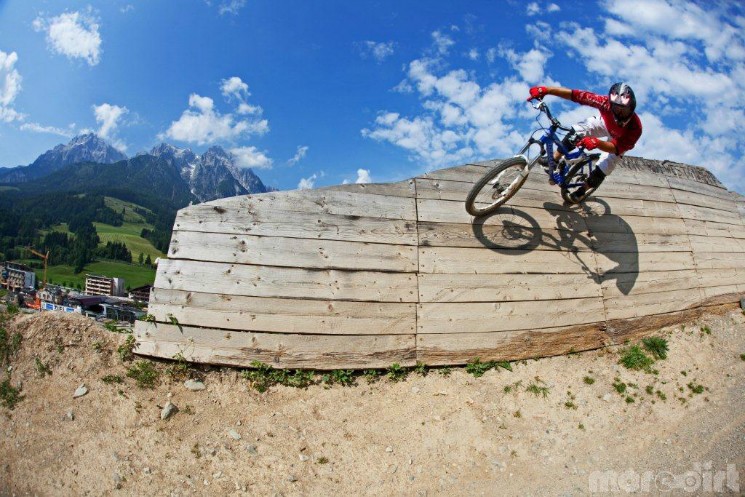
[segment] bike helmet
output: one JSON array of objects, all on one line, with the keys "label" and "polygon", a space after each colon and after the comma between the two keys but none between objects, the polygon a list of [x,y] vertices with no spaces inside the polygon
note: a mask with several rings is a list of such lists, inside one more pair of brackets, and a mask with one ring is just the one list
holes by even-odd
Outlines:
[{"label": "bike helmet", "polygon": [[622,125],[626,124],[633,114],[636,106],[636,100],[635,95],[631,87],[624,82],[620,82],[613,84],[609,91],[609,98],[612,112],[617,124]]}]

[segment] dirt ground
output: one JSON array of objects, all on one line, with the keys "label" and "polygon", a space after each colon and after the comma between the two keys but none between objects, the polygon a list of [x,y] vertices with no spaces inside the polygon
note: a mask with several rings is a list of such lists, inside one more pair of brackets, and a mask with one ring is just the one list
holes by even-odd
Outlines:
[{"label": "dirt ground", "polygon": [[[395,382],[384,377],[371,385],[361,376],[355,386],[317,384],[304,389],[276,385],[259,394],[236,368],[191,369],[186,375],[167,373],[173,362],[155,362],[160,378],[155,388],[141,388],[125,375],[134,362],[123,362],[116,351],[126,338],[80,316],[52,314],[14,316],[3,325],[9,336],[21,333],[20,348],[11,359],[10,386],[22,386],[23,399],[12,410],[0,405],[0,495],[376,495],[457,495],[528,496],[605,494],[614,488],[649,495],[745,495],[745,335],[745,318],[740,310],[661,330],[657,335],[668,339],[669,355],[652,366],[658,373],[630,370],[619,363],[623,347],[550,358],[512,363],[512,370],[490,370],[478,378],[457,367],[448,375],[436,369]],[[191,392],[183,385],[188,376],[201,378],[207,389]],[[179,410],[169,418],[161,421],[161,409],[170,400]],[[81,383],[90,390],[83,397],[72,398]],[[106,375],[122,377],[122,383],[104,383]]]}]

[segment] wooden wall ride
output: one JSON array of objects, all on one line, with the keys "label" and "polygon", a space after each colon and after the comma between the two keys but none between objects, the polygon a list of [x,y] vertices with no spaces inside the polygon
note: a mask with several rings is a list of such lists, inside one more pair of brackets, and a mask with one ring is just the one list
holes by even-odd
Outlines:
[{"label": "wooden wall ride", "polygon": [[463,364],[475,358],[509,360],[552,355],[596,348],[643,336],[659,327],[732,306],[745,294],[745,197],[724,189],[708,171],[697,167],[627,157],[597,192],[597,197],[580,206],[566,206],[541,171],[535,169],[517,195],[493,216],[475,220],[465,212],[463,201],[474,182],[495,161],[440,170],[400,183],[337,186],[318,190],[291,191],[227,198],[184,208],[177,215],[167,260],[160,260],[148,310],[155,322],[136,322],[137,353],[168,358],[180,353],[190,361],[245,366],[257,360],[279,368],[370,368],[423,363],[430,365]]}]

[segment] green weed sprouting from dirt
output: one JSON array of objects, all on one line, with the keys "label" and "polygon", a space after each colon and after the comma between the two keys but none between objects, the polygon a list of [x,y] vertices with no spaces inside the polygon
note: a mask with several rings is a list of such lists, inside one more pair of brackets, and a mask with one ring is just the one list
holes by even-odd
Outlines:
[{"label": "green weed sprouting from dirt", "polygon": [[21,401],[24,397],[21,393],[21,388],[13,387],[10,382],[10,375],[0,383],[0,402],[4,406],[11,410],[15,407],[17,403]]},{"label": "green weed sprouting from dirt", "polygon": [[[439,374],[444,377],[449,377],[452,372],[452,369],[449,367],[442,367],[438,369],[438,374]],[[745,357],[745,354],[743,354],[744,355]]]},{"label": "green weed sprouting from dirt", "polygon": [[537,396],[542,396],[546,398],[550,390],[548,386],[541,386],[536,383],[532,382],[526,388],[526,392],[532,393]]},{"label": "green weed sprouting from dirt", "polygon": [[306,388],[314,383],[314,376],[313,371],[307,370],[297,370],[291,371],[279,369],[275,369],[271,366],[259,361],[252,361],[250,365],[252,369],[243,371],[242,374],[244,378],[248,380],[253,388],[262,393],[266,391],[269,387],[279,384],[286,386],[298,388]]},{"label": "green weed sprouting from dirt", "polygon": [[189,369],[189,365],[187,361],[182,352],[178,352],[171,357],[175,362],[175,363],[166,368],[166,374],[173,379],[177,379],[186,377]]},{"label": "green weed sprouting from dirt", "polygon": [[127,370],[126,376],[135,380],[138,387],[143,388],[154,388],[160,374],[155,368],[152,362],[144,360],[137,361],[131,366]]},{"label": "green weed sprouting from dirt", "polygon": [[405,380],[408,375],[409,371],[398,363],[393,363],[387,370],[387,376],[389,380],[393,382],[397,382]]},{"label": "green weed sprouting from dirt", "polygon": [[101,379],[104,383],[109,384],[120,384],[124,381],[122,377],[118,375],[107,375],[101,378]]},{"label": "green weed sprouting from dirt", "polygon": [[509,361],[490,361],[482,363],[478,357],[467,363],[465,370],[476,378],[480,377],[491,369],[496,369],[500,368],[512,371],[512,367]]},{"label": "green weed sprouting from dirt", "polygon": [[419,361],[418,360],[414,368],[414,372],[419,375],[423,377],[426,377],[429,371],[428,367],[423,363]]},{"label": "green weed sprouting from dirt", "polygon": [[651,366],[655,360],[646,355],[638,345],[633,345],[623,351],[621,358],[619,362],[627,368],[634,370],[643,370],[647,372],[651,372]]},{"label": "green weed sprouting from dirt", "polygon": [[124,362],[133,360],[134,356],[133,352],[136,347],[136,340],[133,334],[129,334],[126,339],[124,343],[117,348],[117,352],[121,360]]},{"label": "green weed sprouting from dirt", "polygon": [[745,353],[741,354],[740,355],[740,359],[743,361],[745,361]]},{"label": "green weed sprouting from dirt", "polygon": [[380,371],[379,371],[375,369],[366,369],[362,373],[368,384],[371,384],[376,382],[380,379],[381,375]]},{"label": "green weed sprouting from dirt", "polygon": [[659,337],[650,337],[642,339],[642,343],[645,349],[656,359],[666,359],[669,349],[667,340],[663,338]]},{"label": "green weed sprouting from dirt", "polygon": [[16,333],[11,336],[5,328],[0,328],[0,366],[6,366],[10,364],[10,359],[18,352],[22,340],[22,336],[20,333]]},{"label": "green weed sprouting from dirt", "polygon": [[6,310],[7,314],[12,316],[18,314],[20,311],[19,307],[15,304],[11,303],[7,303]]},{"label": "green weed sprouting from dirt", "polygon": [[686,384],[693,394],[700,394],[704,392],[704,388],[702,385],[698,384],[698,385],[692,382]]},{"label": "green weed sprouting from dirt", "polygon": [[703,334],[711,335],[711,330],[708,325],[705,325],[700,328],[700,329]]},{"label": "green weed sprouting from dirt", "polygon": [[52,370],[49,366],[44,364],[38,357],[35,357],[35,366],[37,371],[40,375],[42,377],[52,374]]},{"label": "green weed sprouting from dirt", "polygon": [[585,376],[583,379],[583,382],[588,385],[591,385],[595,383],[595,379],[589,376]]},{"label": "green weed sprouting from dirt", "polygon": [[616,378],[613,384],[613,388],[615,389],[617,393],[622,394],[626,393],[627,386],[626,384],[622,382],[619,378]]},{"label": "green weed sprouting from dirt", "polygon": [[[328,385],[338,384],[344,386],[351,386],[356,385],[356,380],[354,370],[334,370],[321,376],[321,383]],[[309,371],[311,378],[312,382],[312,372]],[[280,381],[279,383],[286,384]]]}]

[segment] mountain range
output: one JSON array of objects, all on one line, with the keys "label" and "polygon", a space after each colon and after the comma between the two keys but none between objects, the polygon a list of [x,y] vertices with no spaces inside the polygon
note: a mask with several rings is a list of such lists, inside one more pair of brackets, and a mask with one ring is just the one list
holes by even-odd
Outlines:
[{"label": "mountain range", "polygon": [[130,158],[93,133],[74,137],[69,143],[59,145],[41,155],[29,165],[10,168],[0,168],[0,183],[13,184],[33,183],[37,188],[58,191],[67,188],[74,188],[84,184],[90,187],[118,187],[125,190],[127,185],[135,189],[145,189],[155,195],[169,195],[174,205],[183,206],[191,202],[196,203],[232,196],[271,191],[251,169],[238,167],[234,156],[217,145],[201,155],[163,143],[146,152]]}]

